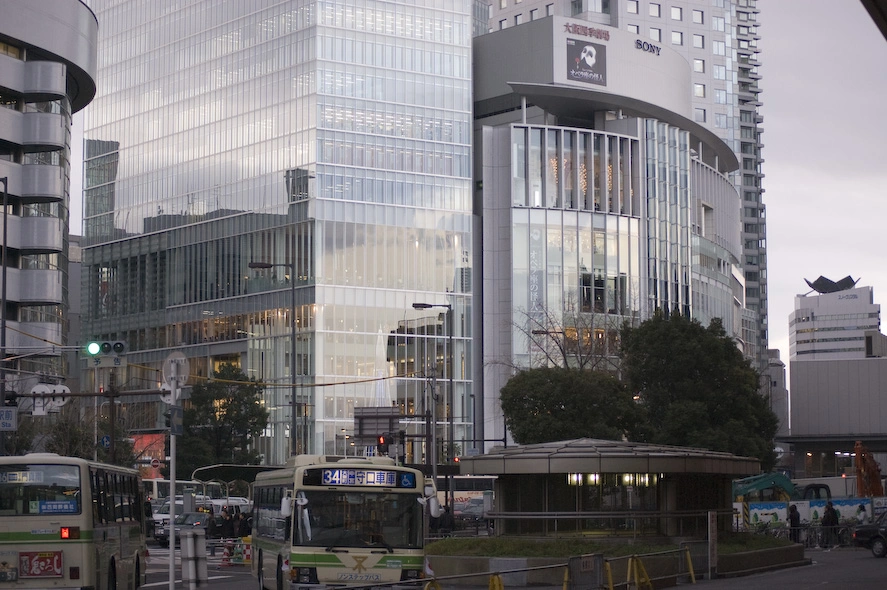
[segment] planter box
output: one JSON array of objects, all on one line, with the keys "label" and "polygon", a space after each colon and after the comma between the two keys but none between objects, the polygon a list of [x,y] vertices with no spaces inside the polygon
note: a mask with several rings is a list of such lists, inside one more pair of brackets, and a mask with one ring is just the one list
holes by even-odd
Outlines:
[{"label": "planter box", "polygon": [[741,575],[748,573],[793,566],[810,562],[804,556],[804,545],[796,544],[787,547],[738,553],[718,556],[717,574],[721,577],[727,577]]},{"label": "planter box", "polygon": [[559,586],[563,583],[567,559],[555,558],[501,558],[442,556],[428,556],[427,560],[436,577],[457,576],[466,576],[461,578],[446,581],[446,585],[465,586],[487,586],[491,573],[507,572],[511,570],[524,570],[528,568],[545,567],[545,569],[500,574],[505,588],[531,586]]}]

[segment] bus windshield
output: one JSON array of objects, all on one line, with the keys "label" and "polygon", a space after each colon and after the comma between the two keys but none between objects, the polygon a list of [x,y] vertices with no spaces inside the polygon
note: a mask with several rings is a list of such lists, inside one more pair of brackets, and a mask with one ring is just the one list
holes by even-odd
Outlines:
[{"label": "bus windshield", "polygon": [[295,545],[322,547],[382,547],[390,551],[396,548],[422,548],[423,506],[418,502],[419,494],[371,492],[316,491],[305,490],[299,492],[302,504],[297,503],[298,513]]},{"label": "bus windshield", "polygon": [[8,464],[0,466],[0,516],[36,515],[41,514],[79,514],[81,510],[80,467],[73,465]]}]

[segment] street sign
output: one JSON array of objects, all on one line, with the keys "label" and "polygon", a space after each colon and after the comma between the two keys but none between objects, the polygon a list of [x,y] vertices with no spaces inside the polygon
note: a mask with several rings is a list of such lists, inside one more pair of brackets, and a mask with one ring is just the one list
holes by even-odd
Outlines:
[{"label": "street sign", "polygon": [[160,460],[156,458],[153,458],[151,462],[151,467],[155,469],[158,469],[160,466]]},{"label": "street sign", "polygon": [[171,384],[175,381],[180,387],[186,384],[189,376],[190,368],[189,362],[183,353],[177,351],[170,354],[165,360],[163,364],[162,370],[164,382]]},{"label": "street sign", "polygon": [[0,431],[17,431],[17,407],[0,407]]},{"label": "street sign", "polygon": [[127,367],[127,362],[126,357],[124,357],[113,355],[100,355],[102,356],[91,357],[87,359],[87,366],[90,368],[123,368]]},{"label": "street sign", "polygon": [[111,444],[111,437],[108,435],[103,435],[100,440],[100,444],[102,448],[109,449]]}]

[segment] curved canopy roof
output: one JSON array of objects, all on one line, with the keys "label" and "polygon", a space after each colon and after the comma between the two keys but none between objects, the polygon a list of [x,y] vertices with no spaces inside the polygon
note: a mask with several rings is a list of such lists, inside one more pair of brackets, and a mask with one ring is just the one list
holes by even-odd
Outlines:
[{"label": "curved canopy roof", "polygon": [[496,447],[486,454],[460,458],[461,474],[488,475],[558,473],[702,473],[746,476],[760,473],[760,463],[758,459],[695,448],[582,438],[573,440],[507,447]]}]

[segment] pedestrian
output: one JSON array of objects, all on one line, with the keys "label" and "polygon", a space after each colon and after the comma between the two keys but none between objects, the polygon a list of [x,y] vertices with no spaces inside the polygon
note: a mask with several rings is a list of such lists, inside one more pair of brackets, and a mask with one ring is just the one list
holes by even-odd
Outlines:
[{"label": "pedestrian", "polygon": [[800,543],[800,515],[796,505],[791,505],[789,509],[788,518],[788,522],[790,529],[790,540],[795,543]]},{"label": "pedestrian", "polygon": [[865,505],[862,504],[858,507],[856,515],[858,524],[863,525],[868,523],[868,516]]},{"label": "pedestrian", "polygon": [[445,506],[444,511],[440,516],[438,526],[441,534],[447,536],[452,533],[452,532],[455,527],[455,522],[449,506]]},{"label": "pedestrian", "polygon": [[227,511],[223,509],[222,512],[222,521],[220,527],[220,531],[222,539],[230,539],[235,537],[236,533],[233,519]]},{"label": "pedestrian", "polygon": [[251,535],[251,527],[247,515],[241,512],[237,515],[238,519],[237,536],[241,537],[247,537]]},{"label": "pedestrian", "polygon": [[219,527],[213,509],[210,507],[208,514],[207,529],[206,534],[210,550],[210,555],[215,556],[216,543],[215,540],[219,535]]},{"label": "pedestrian", "polygon": [[821,522],[823,532],[824,544],[824,548],[829,548],[836,543],[837,526],[839,525],[838,515],[831,501],[828,501]]}]

